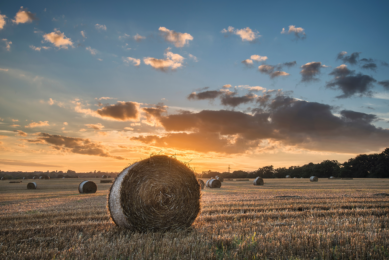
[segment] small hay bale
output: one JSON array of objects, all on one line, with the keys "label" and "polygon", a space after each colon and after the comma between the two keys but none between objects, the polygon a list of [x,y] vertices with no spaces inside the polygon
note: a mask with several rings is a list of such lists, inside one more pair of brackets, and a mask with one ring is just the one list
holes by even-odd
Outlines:
[{"label": "small hay bale", "polygon": [[221,186],[221,182],[219,180],[215,179],[211,179],[210,181],[209,179],[208,187],[211,188],[220,188]]},{"label": "small hay bale", "polygon": [[343,180],[353,180],[353,178],[340,178]]},{"label": "small hay bale", "polygon": [[198,182],[202,190],[203,189],[204,189],[205,184],[203,180],[199,179],[198,178]]},{"label": "small hay bale", "polygon": [[105,175],[103,175],[102,178],[107,178],[107,176]]},{"label": "small hay bale", "polygon": [[117,226],[138,232],[159,232],[183,230],[189,228],[197,217],[200,211],[200,186],[194,172],[183,163],[173,158],[163,155],[156,155],[144,160],[137,162],[126,168],[118,175],[111,187],[108,199],[108,207],[112,220]]},{"label": "small hay bale", "polygon": [[97,185],[93,182],[87,180],[80,183],[78,189],[80,194],[81,193],[96,193],[97,189]]},{"label": "small hay bale", "polygon": [[262,178],[260,177],[258,177],[254,180],[253,184],[256,185],[264,185],[264,182]]},{"label": "small hay bale", "polygon": [[38,178],[41,179],[49,179],[51,178],[47,175],[42,175]]},{"label": "small hay bale", "polygon": [[310,178],[310,182],[318,182],[318,177],[316,176],[311,176]]},{"label": "small hay bale", "polygon": [[113,180],[100,180],[100,183],[113,183]]},{"label": "small hay bale", "polygon": [[291,176],[290,175],[286,175],[285,178],[291,178]]},{"label": "small hay bale", "polygon": [[31,182],[27,184],[27,189],[37,189],[37,184],[35,182]]},{"label": "small hay bale", "polygon": [[224,178],[223,180],[223,177],[216,176],[215,179],[220,180],[218,181],[223,182]]}]

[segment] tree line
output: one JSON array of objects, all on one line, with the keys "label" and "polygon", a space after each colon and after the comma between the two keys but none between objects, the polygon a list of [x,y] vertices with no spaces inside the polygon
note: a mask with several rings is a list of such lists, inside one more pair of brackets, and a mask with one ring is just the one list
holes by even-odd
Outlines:
[{"label": "tree line", "polygon": [[262,167],[255,171],[249,172],[238,170],[231,173],[227,172],[222,173],[213,171],[203,172],[199,177],[206,178],[216,177],[216,175],[225,178],[254,178],[258,177],[267,178],[284,178],[288,175],[293,178],[308,178],[311,176],[316,176],[320,178],[328,178],[332,176],[336,178],[389,178],[389,148],[386,148],[381,154],[362,154],[350,159],[342,164],[335,160],[326,160],[318,164],[311,163],[301,166],[292,166],[288,168],[285,167],[275,168],[271,165]]}]

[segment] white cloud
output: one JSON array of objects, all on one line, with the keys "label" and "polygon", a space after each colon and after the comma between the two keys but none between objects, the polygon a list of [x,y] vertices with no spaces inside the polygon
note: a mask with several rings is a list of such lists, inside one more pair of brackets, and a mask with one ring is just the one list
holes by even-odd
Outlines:
[{"label": "white cloud", "polygon": [[262,92],[266,91],[266,88],[264,88],[260,86],[256,86],[242,85],[238,85],[237,88],[241,88],[250,90],[251,91],[262,91]]},{"label": "white cloud", "polygon": [[304,29],[301,27],[295,27],[294,25],[290,25],[288,31],[285,30],[285,28],[282,29],[281,34],[285,34],[288,33],[286,34],[294,33],[294,35],[298,38],[303,37],[301,38],[305,38],[306,36]]},{"label": "white cloud", "polygon": [[377,92],[379,93],[373,93],[372,97],[378,99],[380,99],[389,100],[389,93],[381,92]]},{"label": "white cloud", "polygon": [[12,41],[8,41],[7,39],[1,39],[5,42],[6,48],[7,49],[5,50],[10,51],[11,47]]},{"label": "white cloud", "polygon": [[249,66],[253,65],[253,61],[250,59],[245,59],[247,60],[243,60],[242,63],[248,66]]},{"label": "white cloud", "polygon": [[190,56],[188,57],[192,59],[196,62],[198,62],[198,61],[197,57],[191,54],[187,55]]},{"label": "white cloud", "polygon": [[102,30],[106,31],[107,29],[106,25],[104,25],[96,24],[95,27],[97,30]]},{"label": "white cloud", "polygon": [[5,17],[6,18],[8,17],[5,15],[1,15],[0,13],[0,30],[3,29],[6,23]]},{"label": "white cloud", "polygon": [[173,61],[180,63],[182,63],[184,59],[181,55],[172,53],[173,52],[167,51],[165,55],[166,55],[167,58]]},{"label": "white cloud", "polygon": [[230,84],[223,85],[223,88],[227,89],[232,87],[231,84]]},{"label": "white cloud", "polygon": [[165,53],[166,59],[158,59],[150,57],[145,57],[143,60],[146,65],[150,65],[151,66],[155,69],[163,71],[167,71],[170,67],[173,71],[174,70],[181,67],[184,59],[185,58],[178,54],[175,54],[169,51],[170,49],[168,48]]},{"label": "white cloud", "polygon": [[36,51],[40,51],[41,49],[41,47],[37,47],[33,45],[30,45],[29,47],[34,50]]},{"label": "white cloud", "polygon": [[193,38],[190,34],[186,33],[184,33],[176,32],[172,30],[170,30],[164,27],[160,27],[159,30],[160,31],[161,31],[166,41],[173,43],[176,47],[182,47],[186,44],[189,44],[189,41],[193,40]]},{"label": "white cloud", "polygon": [[32,128],[44,126],[49,126],[49,125],[48,121],[39,121],[38,123],[34,122],[33,122],[28,125],[24,127],[26,128]]},{"label": "white cloud", "polygon": [[225,33],[235,34],[241,37],[242,41],[253,41],[261,36],[259,33],[260,32],[254,31],[248,27],[241,29],[236,29],[235,31],[235,28],[231,26],[229,26],[228,29],[224,29],[220,32]]},{"label": "white cloud", "polygon": [[269,58],[267,56],[253,55],[251,55],[251,59],[259,62],[261,61],[265,61]]},{"label": "white cloud", "polygon": [[83,38],[88,38],[85,36],[85,32],[83,31],[82,31],[79,33],[81,34]]},{"label": "white cloud", "polygon": [[67,38],[63,32],[62,34],[59,30],[55,29],[55,31],[47,34],[44,34],[43,37],[45,41],[50,42],[55,46],[59,48],[69,49],[68,48],[68,46],[72,46],[73,48],[73,43],[70,38]]},{"label": "white cloud", "polygon": [[91,47],[86,47],[86,50],[90,52],[92,56],[93,55],[96,55],[97,51],[96,49],[92,49]]},{"label": "white cloud", "polygon": [[28,11],[26,10],[28,9],[23,9],[23,7],[21,7],[19,11],[17,13],[14,20],[12,20],[13,22],[17,24],[22,23],[30,23],[34,20],[36,20],[36,19],[35,15]]},{"label": "white cloud", "polygon": [[137,33],[134,37],[134,40],[139,41],[140,41],[146,38],[147,37],[142,36],[138,34]]},{"label": "white cloud", "polygon": [[134,58],[130,57],[123,57],[122,59],[124,60],[122,61],[128,64],[131,62],[132,62],[134,66],[139,66],[141,62],[141,60],[139,59]]}]

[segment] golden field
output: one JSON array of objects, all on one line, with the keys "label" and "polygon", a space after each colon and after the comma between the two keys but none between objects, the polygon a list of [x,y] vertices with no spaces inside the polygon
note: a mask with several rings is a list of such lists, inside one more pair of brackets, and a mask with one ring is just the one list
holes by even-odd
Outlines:
[{"label": "golden field", "polygon": [[7,259],[389,259],[389,197],[377,193],[389,193],[389,179],[370,179],[336,180],[321,179],[316,183],[312,183],[307,179],[265,179],[265,186],[253,186],[252,181],[224,181],[220,190],[205,188],[202,192],[202,210],[192,229],[178,233],[155,233],[139,234],[117,228],[110,220],[106,205],[107,195],[111,184],[101,184],[99,179],[90,179],[98,185],[98,191],[94,194],[78,194],[78,184],[84,179],[53,179],[49,180],[34,180],[38,185],[38,190],[27,190],[26,186],[31,180],[25,180],[21,183],[12,184],[7,181],[0,181],[0,259]]}]

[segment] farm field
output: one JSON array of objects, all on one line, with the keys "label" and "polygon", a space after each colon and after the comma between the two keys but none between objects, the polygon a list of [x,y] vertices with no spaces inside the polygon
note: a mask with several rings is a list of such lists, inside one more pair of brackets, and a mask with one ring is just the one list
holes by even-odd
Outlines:
[{"label": "farm field", "polygon": [[111,184],[101,184],[99,179],[90,179],[99,186],[96,194],[78,194],[78,184],[84,179],[53,179],[49,180],[36,180],[38,190],[26,190],[28,180],[12,184],[7,181],[0,181],[0,259],[7,259],[389,259],[389,195],[389,179],[370,179],[336,180],[321,179],[316,183],[312,183],[307,179],[265,179],[265,186],[253,186],[251,181],[224,181],[220,190],[205,188],[202,192],[202,211],[191,229],[184,232],[174,233],[150,233],[144,234],[134,233],[118,228],[110,221],[106,206],[108,192]]}]

